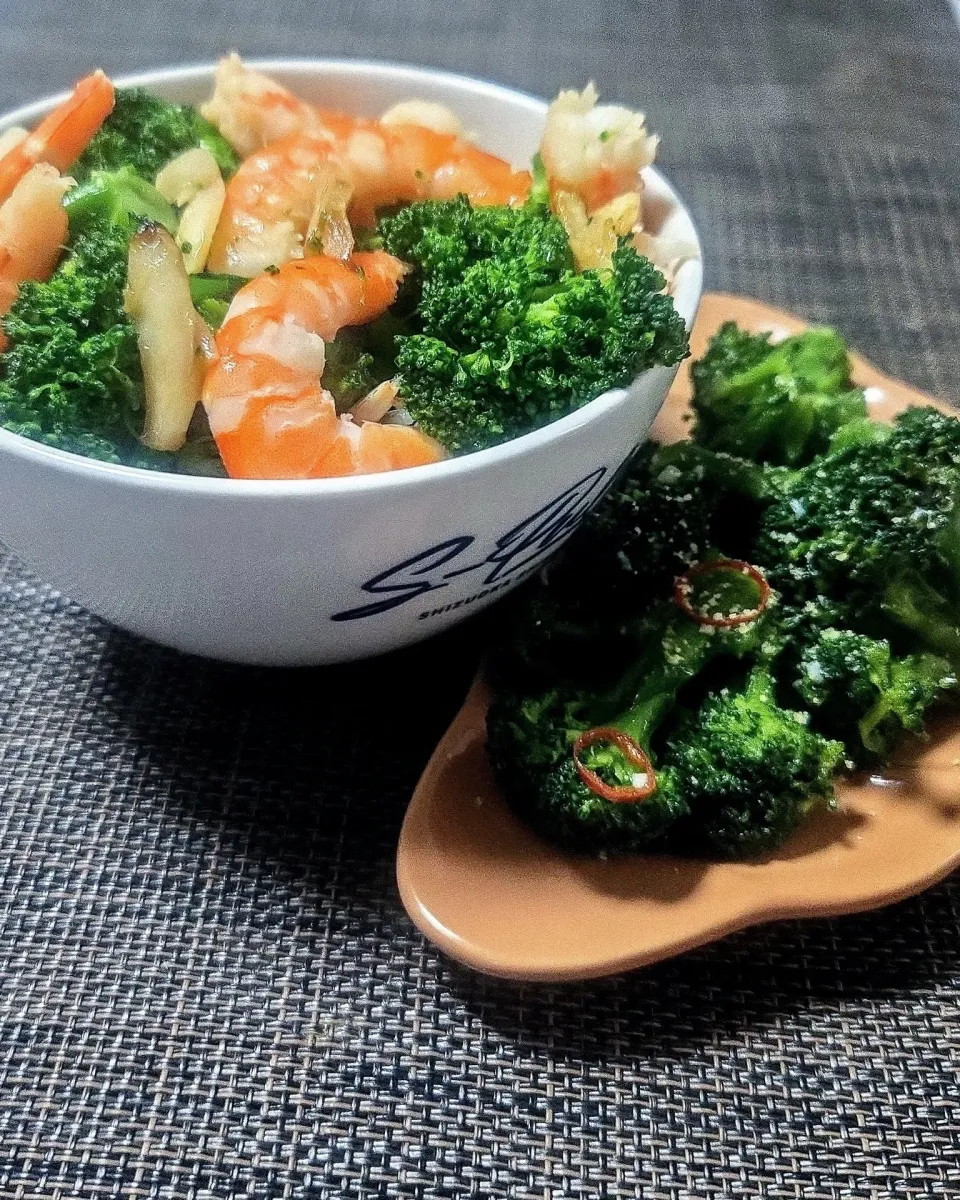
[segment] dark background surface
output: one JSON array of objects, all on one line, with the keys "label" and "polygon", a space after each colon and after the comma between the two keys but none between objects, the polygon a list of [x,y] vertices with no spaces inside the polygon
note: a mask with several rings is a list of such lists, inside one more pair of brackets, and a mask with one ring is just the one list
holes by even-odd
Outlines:
[{"label": "dark background surface", "polygon": [[[0,563],[0,1195],[15,1197],[457,1196],[548,1197],[823,1197],[956,1196],[960,1190],[958,887],[952,881],[892,909],[838,921],[772,926],[632,976],[584,986],[522,988],[476,978],[441,960],[412,930],[394,897],[393,851],[406,797],[474,669],[476,630],[376,663],[329,671],[255,672],[185,659],[108,630],[7,559]],[[704,236],[709,286],[751,294],[838,326],[882,368],[960,403],[960,33],[944,2],[687,2],[349,3],[43,3],[3,5],[0,106],[7,108],[67,85],[96,64],[117,73],[239,50],[244,53],[376,57],[454,68],[545,94],[595,78],[605,96],[642,106],[663,138],[661,162],[688,202]],[[430,699],[411,712],[411,679],[430,681]]]}]

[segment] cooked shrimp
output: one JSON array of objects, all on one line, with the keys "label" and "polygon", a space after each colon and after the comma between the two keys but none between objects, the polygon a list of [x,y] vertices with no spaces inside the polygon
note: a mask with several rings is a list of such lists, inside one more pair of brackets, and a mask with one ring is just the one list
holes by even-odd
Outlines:
[{"label": "cooked shrimp", "polygon": [[432,130],[437,133],[451,134],[460,137],[466,136],[463,126],[459,118],[451,109],[438,103],[419,100],[410,100],[396,103],[379,118],[382,125],[413,125]]},{"label": "cooked shrimp", "polygon": [[[216,69],[212,96],[201,108],[202,115],[214,124],[242,157],[293,134],[313,135],[348,134],[357,122],[357,118],[310,104],[300,99],[270,77],[249,67],[234,53],[220,60]],[[436,132],[464,136],[460,119],[446,106],[433,102],[410,100],[393,105],[380,119],[384,125],[418,125]]]},{"label": "cooked shrimp", "polygon": [[5,130],[0,136],[0,160],[12,149],[26,138],[30,132],[22,126],[12,126]]},{"label": "cooked shrimp", "polygon": [[69,98],[49,113],[31,133],[15,142],[0,158],[0,202],[8,199],[18,182],[36,163],[48,163],[61,172],[67,170],[85,148],[112,110],[114,103],[114,88],[109,79],[99,70],[79,81]]},{"label": "cooked shrimp", "polygon": [[377,207],[422,199],[448,199],[463,191],[475,204],[519,204],[529,194],[530,173],[513,169],[507,162],[477,148],[458,133],[457,117],[441,106],[418,101],[394,106],[383,122],[314,108],[233,57],[219,65],[214,95],[202,111],[247,158],[227,185],[227,197],[210,258],[209,269],[252,276],[266,268],[302,256],[321,175],[327,181],[332,168],[350,190],[349,221],[360,228],[373,225]]},{"label": "cooked shrimp", "polygon": [[271,143],[293,134],[323,133],[327,128],[315,107],[300,99],[267,76],[246,66],[236,53],[219,60],[216,70],[213,95],[200,109],[202,115],[215,125],[241,156],[245,157]]},{"label": "cooked shrimp", "polygon": [[334,153],[333,139],[292,135],[247,158],[227,184],[224,204],[208,258],[208,269],[252,277],[267,269],[303,256],[306,235],[315,207],[317,195],[325,165]]},{"label": "cooked shrimp", "polygon": [[462,137],[414,124],[382,125],[378,122],[355,131],[347,141],[345,166],[354,180],[355,194],[350,216],[362,227],[373,225],[377,207],[426,199],[443,200],[463,193],[476,205],[521,204],[529,193],[531,181],[529,172],[516,170],[504,160],[480,149]]},{"label": "cooked shrimp", "polygon": [[209,269],[252,276],[269,267],[304,255],[307,231],[321,181],[327,179],[331,165],[350,190],[349,218],[353,226],[370,227],[378,206],[421,199],[448,199],[463,191],[478,205],[522,202],[529,189],[529,173],[513,171],[509,164],[455,136],[412,125],[383,126],[353,118],[349,132],[291,136],[250,155],[227,184],[226,200],[210,255]]},{"label": "cooked shrimp", "polygon": [[598,93],[592,82],[582,92],[562,91],[549,107],[540,152],[554,196],[560,192],[571,192],[580,196],[591,213],[624,193],[637,192],[640,187],[640,171],[654,161],[658,138],[647,133],[643,114],[615,105],[597,106]]},{"label": "cooked shrimp", "polygon": [[[62,203],[62,196],[73,184],[73,180],[60,175],[54,166],[38,164],[26,172],[0,207],[0,315],[7,313],[16,299],[20,283],[26,280],[42,280],[49,277],[57,263],[68,234],[68,218]],[[0,330],[0,351],[6,348],[6,336]]]},{"label": "cooked shrimp", "polygon": [[237,293],[216,338],[217,353],[204,382],[203,401],[211,429],[229,476],[243,478],[312,478],[374,472],[436,461],[444,455],[437,443],[417,431],[405,427],[355,423],[349,416],[338,417],[333,396],[320,385],[325,364],[325,345],[343,326],[367,323],[384,313],[393,301],[405,268],[400,261],[381,251],[357,254],[348,262],[321,255],[289,263],[248,283]]}]

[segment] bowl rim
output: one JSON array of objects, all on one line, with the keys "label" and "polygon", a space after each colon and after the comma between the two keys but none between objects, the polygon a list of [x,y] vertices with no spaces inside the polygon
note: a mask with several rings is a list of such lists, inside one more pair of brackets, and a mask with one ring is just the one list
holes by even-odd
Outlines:
[{"label": "bowl rim", "polygon": [[[639,374],[627,387],[607,391],[562,418],[492,447],[421,466],[363,475],[314,479],[276,480],[242,479],[187,475],[101,461],[43,444],[0,427],[0,452],[36,462],[40,466],[111,480],[120,486],[141,487],[230,499],[274,497],[311,498],[315,496],[345,494],[379,488],[386,490],[412,486],[431,480],[444,481],[518,458],[564,439],[618,407],[640,379],[675,368],[656,365]],[[397,62],[368,59],[281,57],[243,59],[249,66],[266,72],[299,70],[305,73],[347,70],[414,80],[423,78],[515,103],[520,102],[535,115],[543,115],[548,107],[545,100],[528,92],[455,72]],[[685,264],[692,276],[690,312],[680,312],[690,331],[702,290],[702,245],[695,222],[681,196],[660,171],[650,166],[642,174],[670,202],[672,210],[686,219],[693,233],[699,257]],[[144,87],[212,77],[217,63],[201,61],[122,75],[112,79],[117,88]],[[0,114],[0,130],[38,119],[71,93],[62,91]]]}]

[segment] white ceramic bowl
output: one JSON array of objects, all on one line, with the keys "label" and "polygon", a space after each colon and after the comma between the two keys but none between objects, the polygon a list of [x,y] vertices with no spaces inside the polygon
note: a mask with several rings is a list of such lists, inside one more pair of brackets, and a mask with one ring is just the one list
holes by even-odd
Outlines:
[{"label": "white ceramic bowl", "polygon": [[[676,370],[659,367],[645,372],[628,389],[613,391],[544,428],[492,449],[425,467],[349,479],[306,481],[244,481],[186,477],[105,464],[60,452],[0,430],[0,539],[50,583],[103,618],[127,630],[187,652],[238,662],[281,665],[330,663],[378,654],[441,631],[509,591],[551,554],[598,498],[631,449],[644,438]],[[307,100],[373,116],[400,100],[419,96],[451,105],[483,147],[520,165],[528,162],[539,140],[546,106],[540,99],[453,74],[377,63],[316,60],[280,60],[256,63]],[[116,81],[121,85],[140,85],[170,100],[197,103],[210,93],[212,65],[169,69]],[[645,173],[652,226],[685,241],[698,241],[688,213],[661,175]],[[680,268],[674,300],[689,328],[694,318],[701,289],[701,263],[692,261]],[[63,97],[53,97],[0,118],[0,128],[33,123]]]}]

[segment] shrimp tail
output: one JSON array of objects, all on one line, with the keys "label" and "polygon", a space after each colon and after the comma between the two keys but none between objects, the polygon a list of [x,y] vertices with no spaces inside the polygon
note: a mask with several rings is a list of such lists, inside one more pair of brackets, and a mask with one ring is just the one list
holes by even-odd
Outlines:
[{"label": "shrimp tail", "polygon": [[0,202],[5,201],[29,169],[39,163],[47,163],[61,172],[66,171],[76,160],[113,110],[115,95],[113,84],[102,71],[98,70],[78,82],[70,96],[43,119],[36,129],[9,149],[0,159]]},{"label": "shrimp tail", "polygon": [[400,282],[410,271],[409,266],[393,256],[380,251],[356,252],[352,257],[352,264],[362,275],[364,284],[357,318],[351,323],[364,324],[374,320],[384,314],[395,301]]}]

